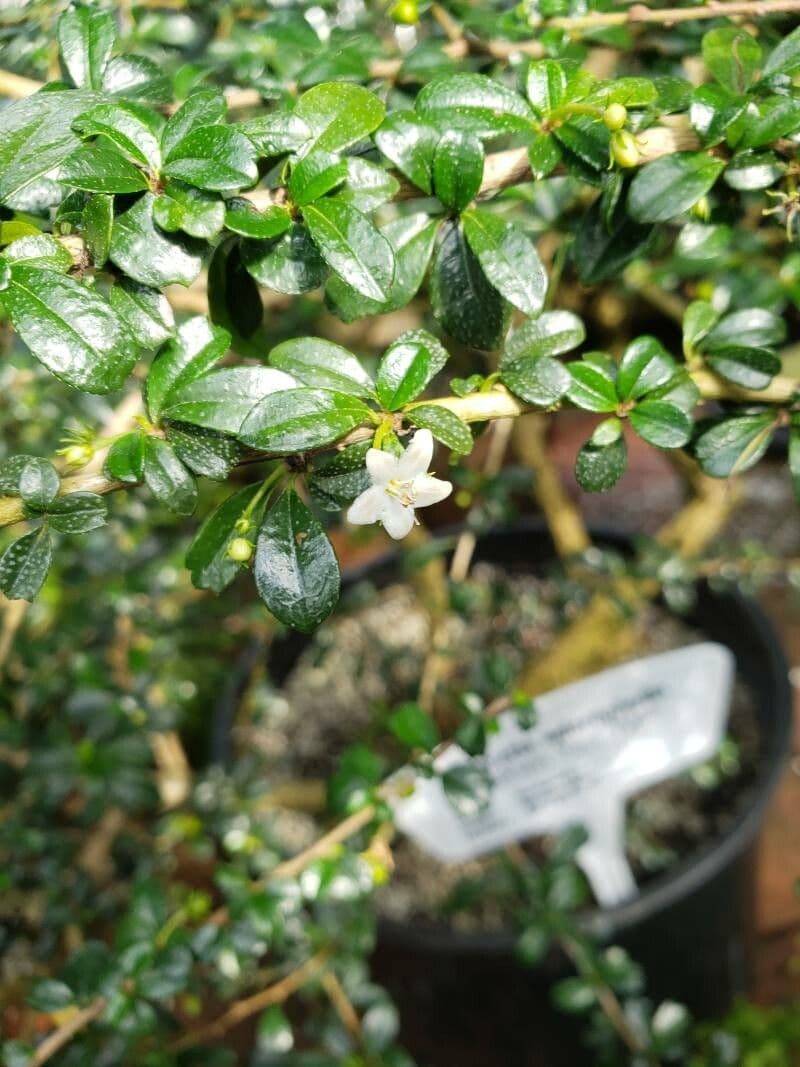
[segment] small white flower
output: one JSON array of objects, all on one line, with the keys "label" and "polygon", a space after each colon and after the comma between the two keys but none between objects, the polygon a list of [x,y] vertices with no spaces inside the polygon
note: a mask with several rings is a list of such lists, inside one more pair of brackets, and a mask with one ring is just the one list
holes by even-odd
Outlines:
[{"label": "small white flower", "polygon": [[398,540],[408,535],[415,522],[415,509],[436,503],[446,498],[452,491],[452,483],[438,479],[428,474],[433,452],[433,439],[429,430],[423,429],[416,432],[409,446],[401,456],[396,457],[387,452],[372,448],[367,452],[366,465],[373,484],[356,498],[348,510],[347,518],[352,524],[363,525],[380,522],[391,537]]}]

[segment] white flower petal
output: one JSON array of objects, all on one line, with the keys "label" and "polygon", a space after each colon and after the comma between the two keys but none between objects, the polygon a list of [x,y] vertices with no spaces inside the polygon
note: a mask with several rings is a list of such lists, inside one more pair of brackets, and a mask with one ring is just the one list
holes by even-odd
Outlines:
[{"label": "white flower petal", "polygon": [[413,479],[413,491],[415,507],[424,507],[441,501],[451,494],[453,487],[451,482],[433,477],[429,475],[423,475]]},{"label": "white flower petal", "polygon": [[426,474],[430,466],[433,453],[433,438],[431,432],[426,429],[421,429],[415,432],[413,439],[403,454],[398,460],[396,477],[400,479],[411,479],[418,475]]},{"label": "white flower petal", "polygon": [[349,507],[346,517],[349,523],[359,525],[366,525],[380,521],[387,496],[383,488],[379,486],[372,486],[360,494]]},{"label": "white flower petal", "polygon": [[384,495],[384,506],[381,520],[385,530],[393,539],[398,540],[408,536],[415,523],[414,507],[401,505],[400,500]]},{"label": "white flower petal", "polygon": [[398,458],[388,452],[370,447],[366,455],[366,467],[374,485],[384,485],[397,476]]}]

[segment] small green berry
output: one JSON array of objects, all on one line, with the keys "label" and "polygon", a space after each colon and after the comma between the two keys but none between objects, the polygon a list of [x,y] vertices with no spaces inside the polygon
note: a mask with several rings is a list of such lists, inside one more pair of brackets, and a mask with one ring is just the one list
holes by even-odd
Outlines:
[{"label": "small green berry", "polygon": [[605,110],[603,116],[604,123],[609,130],[614,131],[621,130],[627,120],[628,115],[627,108],[623,105],[619,103],[611,103]]},{"label": "small green berry", "polygon": [[403,25],[416,25],[419,19],[419,10],[417,0],[399,0],[391,7],[390,16],[395,23]]},{"label": "small green berry", "polygon": [[228,547],[227,553],[230,559],[239,563],[246,563],[251,559],[253,552],[253,546],[251,542],[244,538],[240,537],[236,537],[231,542]]},{"label": "small green berry", "polygon": [[640,161],[640,154],[634,137],[629,131],[617,130],[612,134],[610,147],[612,156],[617,165],[623,168],[630,168],[638,165]]}]

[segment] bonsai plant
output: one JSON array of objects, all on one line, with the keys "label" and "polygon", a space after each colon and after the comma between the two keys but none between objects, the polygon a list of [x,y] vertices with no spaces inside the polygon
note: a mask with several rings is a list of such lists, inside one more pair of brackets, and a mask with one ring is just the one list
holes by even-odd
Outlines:
[{"label": "bonsai plant", "polygon": [[[0,305],[11,362],[0,524],[10,531],[0,562],[5,611],[0,646],[9,695],[0,712],[0,772],[11,796],[2,826],[3,892],[11,906],[4,943],[4,1063],[277,1064],[407,1065],[395,1006],[368,974],[376,934],[372,904],[392,875],[397,807],[415,783],[434,782],[465,819],[483,811],[496,787],[484,755],[504,721],[535,729],[538,696],[649,650],[636,620],[665,619],[666,606],[695,607],[691,626],[735,647],[743,681],[759,691],[751,781],[715,856],[665,895],[657,881],[636,914],[585,918],[591,891],[575,863],[586,841],[578,826],[532,852],[514,844],[453,900],[494,899],[521,958],[532,966],[561,953],[550,976],[561,1008],[585,1015],[594,1062],[739,1064],[751,1050],[747,1029],[694,1029],[684,1006],[645,999],[642,971],[621,946],[604,944],[599,925],[624,939],[702,886],[730,888],[720,907],[745,920],[749,869],[736,862],[753,837],[788,742],[788,684],[776,637],[749,603],[698,581],[776,576],[785,568],[769,555],[708,555],[735,505],[738,479],[776,447],[800,484],[797,353],[783,347],[796,321],[800,31],[792,27],[799,0],[756,0],[680,8],[478,4],[174,6],[166,1],[129,6],[34,4],[3,14],[0,129]],[[315,663],[390,645],[397,628],[395,657],[415,660],[398,700],[391,666],[348,678],[365,707],[374,682],[381,714],[344,751],[309,750],[329,781],[277,774],[248,733],[232,760],[231,709],[244,706],[294,768],[296,721],[275,727],[277,680],[305,693]],[[573,410],[590,414],[573,472],[581,492],[611,491],[643,446],[665,453],[686,488],[687,501],[640,550],[592,538],[547,446],[550,426]],[[362,587],[345,578],[359,632],[342,626],[340,563],[388,536],[403,552],[368,572],[380,588],[407,568],[417,606],[396,608],[387,589],[365,623]],[[698,773],[697,788],[737,778],[744,741],[733,736]],[[549,533],[501,533],[532,489]],[[564,569],[530,588],[509,577],[557,554]],[[375,961],[388,987],[399,963],[384,925]],[[516,971],[502,971],[513,1004],[535,995]],[[423,523],[429,514],[461,523],[438,538]],[[453,767],[440,758],[454,742],[470,759]],[[526,1035],[513,1056],[535,1055],[537,1034]],[[198,713],[213,692],[214,730]],[[420,616],[421,645],[402,637]],[[433,1055],[454,1056],[452,1034]],[[474,557],[496,567],[473,574]]]}]

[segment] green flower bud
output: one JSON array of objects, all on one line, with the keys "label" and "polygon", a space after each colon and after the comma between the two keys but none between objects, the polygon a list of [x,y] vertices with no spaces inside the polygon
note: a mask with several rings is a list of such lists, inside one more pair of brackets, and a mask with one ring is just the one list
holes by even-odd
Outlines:
[{"label": "green flower bud", "polygon": [[415,25],[419,19],[419,10],[417,0],[397,0],[390,11],[390,16],[394,22],[403,25]]},{"label": "green flower bud", "polygon": [[617,130],[612,134],[610,146],[612,158],[619,167],[626,168],[637,166],[640,161],[640,154],[634,137],[630,132],[623,130]]},{"label": "green flower bud", "polygon": [[614,131],[621,130],[627,120],[628,115],[627,108],[623,105],[619,103],[611,103],[605,110],[603,116],[604,123],[609,130]]},{"label": "green flower bud", "polygon": [[251,559],[253,552],[253,546],[251,542],[242,537],[235,537],[228,546],[227,553],[230,559],[239,563],[246,563]]}]

